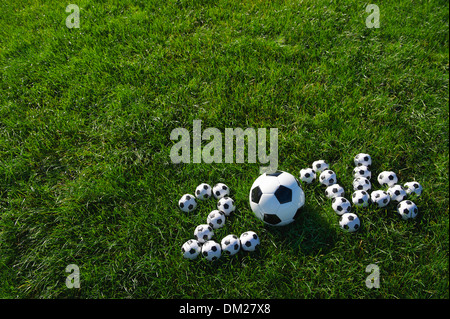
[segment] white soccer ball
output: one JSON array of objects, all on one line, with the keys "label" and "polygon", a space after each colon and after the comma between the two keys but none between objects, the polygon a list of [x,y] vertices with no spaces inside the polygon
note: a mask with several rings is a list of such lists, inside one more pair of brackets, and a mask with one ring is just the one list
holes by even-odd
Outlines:
[{"label": "white soccer ball", "polygon": [[418,213],[418,209],[415,203],[409,200],[404,200],[397,205],[397,210],[401,217],[405,220],[409,219],[414,218],[416,217]]},{"label": "white soccer ball", "polygon": [[180,209],[185,212],[189,212],[193,211],[197,207],[197,203],[194,196],[190,194],[186,194],[182,196],[178,203]]},{"label": "white soccer ball", "polygon": [[349,232],[353,232],[357,231],[360,227],[360,221],[357,215],[353,213],[346,213],[341,216],[339,223],[340,227],[345,230]]},{"label": "white soccer ball", "polygon": [[285,225],[293,222],[299,213],[301,208],[305,202],[305,195],[297,179],[292,175],[286,172],[280,171],[273,173],[264,173],[256,179],[250,189],[249,198],[251,208],[257,218],[270,225],[279,226]]},{"label": "white soccer ball", "polygon": [[395,173],[391,171],[384,171],[380,173],[377,178],[378,181],[381,186],[390,186],[388,187],[395,185],[398,181],[398,179]]},{"label": "white soccer ball", "polygon": [[325,170],[329,168],[329,164],[328,164],[323,160],[317,160],[312,163],[312,168],[315,172],[320,173]]},{"label": "white soccer ball", "polygon": [[201,247],[199,242],[197,240],[191,239],[187,241],[182,245],[181,250],[183,257],[187,259],[192,259],[190,260],[197,258],[201,251]]},{"label": "white soccer ball", "polygon": [[354,162],[355,166],[369,166],[372,164],[372,160],[370,154],[360,153],[354,157]]},{"label": "white soccer ball", "polygon": [[343,197],[345,194],[344,188],[340,185],[338,184],[334,184],[332,185],[327,187],[325,191],[325,193],[326,197],[331,198],[339,197]]},{"label": "white soccer ball", "polygon": [[349,213],[351,210],[351,205],[350,201],[343,197],[336,197],[332,199],[332,207],[335,212],[339,215],[341,215],[345,213]]},{"label": "white soccer ball", "polygon": [[231,198],[227,196],[225,196],[219,200],[217,204],[217,208],[225,214],[225,216],[230,216],[231,213],[235,211],[235,209],[234,200]]},{"label": "white soccer ball", "polygon": [[214,261],[220,258],[221,254],[221,246],[216,242],[212,240],[207,240],[202,246],[202,254],[206,259],[210,261]]},{"label": "white soccer ball", "polygon": [[371,183],[367,178],[363,177],[358,177],[354,179],[352,183],[354,191],[355,190],[363,190],[367,191],[371,189]]},{"label": "white soccer ball", "polygon": [[255,251],[255,250],[260,244],[260,240],[256,233],[252,231],[248,231],[241,234],[239,240],[240,238],[241,248],[245,251]]},{"label": "white soccer ball", "polygon": [[406,199],[407,195],[406,191],[405,191],[401,185],[396,184],[396,185],[391,186],[387,191],[390,196],[392,201],[400,202]]},{"label": "white soccer ball", "polygon": [[212,194],[212,190],[211,186],[205,183],[201,183],[203,184],[198,185],[195,192],[196,197],[201,200],[205,200],[210,198]]},{"label": "white soccer ball", "polygon": [[376,190],[371,193],[371,202],[375,204],[380,208],[384,207],[388,205],[390,201],[390,196],[386,191],[382,190]]},{"label": "white soccer ball", "polygon": [[360,207],[367,207],[369,204],[369,200],[370,198],[368,193],[366,192],[368,191],[360,190],[356,190],[352,195],[352,201],[355,206]]},{"label": "white soccer ball", "polygon": [[326,186],[330,186],[336,183],[337,181],[336,175],[335,172],[329,169],[323,171],[322,172],[319,177],[319,179],[320,183]]},{"label": "white soccer ball", "polygon": [[415,194],[416,196],[420,196],[423,190],[423,188],[419,183],[414,181],[415,182],[408,182],[404,184],[404,188],[406,192],[408,195],[412,195]]},{"label": "white soccer ball", "polygon": [[213,229],[217,229],[223,227],[225,224],[225,214],[222,212],[218,210],[214,210],[210,212],[210,213],[207,217],[207,224],[211,226]]},{"label": "white soccer ball", "polygon": [[228,235],[222,239],[221,244],[222,252],[227,254],[231,256],[232,255],[236,254],[240,249],[241,248],[241,244],[239,239],[236,235],[232,234],[229,234],[231,235]]},{"label": "white soccer ball", "polygon": [[229,195],[230,194],[230,190],[228,186],[222,183],[217,183],[213,188],[213,194],[216,199],[219,199]]},{"label": "white soccer ball", "polygon": [[206,224],[201,224],[196,227],[194,231],[194,238],[200,243],[204,243],[209,240],[211,239],[214,234],[213,228],[210,225]]},{"label": "white soccer ball", "polygon": [[359,177],[363,177],[369,179],[371,179],[371,172],[367,166],[363,165],[355,167],[353,171],[353,175],[355,179]]},{"label": "white soccer ball", "polygon": [[300,174],[299,179],[308,184],[312,183],[316,178],[316,173],[314,169],[310,168],[305,168],[300,170]]}]

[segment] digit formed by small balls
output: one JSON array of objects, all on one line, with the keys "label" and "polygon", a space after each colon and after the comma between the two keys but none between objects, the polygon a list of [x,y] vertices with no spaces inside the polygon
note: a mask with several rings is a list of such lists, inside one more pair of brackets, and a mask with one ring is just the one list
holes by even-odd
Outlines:
[{"label": "digit formed by small balls", "polygon": [[336,175],[334,171],[328,169],[322,172],[319,177],[319,180],[321,184],[326,186],[330,186],[336,183],[337,181]]},{"label": "digit formed by small balls", "polygon": [[219,200],[217,204],[217,208],[225,214],[225,216],[230,216],[235,210],[234,200],[230,197],[226,196]]},{"label": "digit formed by small balls", "polygon": [[299,179],[308,184],[312,183],[316,178],[316,173],[314,169],[310,168],[305,168],[300,170],[300,174]]},{"label": "digit formed by small balls", "polygon": [[178,203],[180,209],[184,212],[189,212],[193,211],[197,207],[197,203],[194,196],[190,194],[186,194],[182,196]]},{"label": "digit formed by small balls", "polygon": [[385,186],[389,186],[389,187],[394,185],[397,184],[398,180],[398,179],[395,173],[391,171],[384,171],[380,173],[377,178],[379,184],[384,187]]},{"label": "digit formed by small balls", "polygon": [[210,212],[210,213],[207,217],[207,224],[213,228],[213,229],[217,229],[223,227],[225,224],[225,214],[222,212],[218,210],[214,210]]},{"label": "digit formed by small balls", "polygon": [[418,215],[418,209],[415,203],[409,200],[404,200],[397,205],[397,210],[401,217],[405,220],[409,219],[414,218]]},{"label": "digit formed by small balls", "polygon": [[205,183],[201,183],[203,184],[198,185],[196,189],[195,194],[198,199],[203,200],[209,199],[212,195],[212,190],[211,186]]},{"label": "digit formed by small balls", "polygon": [[338,184],[334,184],[332,185],[327,187],[325,191],[325,194],[328,198],[343,197],[345,194],[344,188],[340,185]]},{"label": "digit formed by small balls", "polygon": [[396,184],[396,185],[391,186],[387,191],[391,198],[391,202],[392,201],[400,202],[406,199],[407,195],[406,191],[405,191],[401,185]]},{"label": "digit formed by small balls", "polygon": [[370,154],[360,153],[354,157],[354,162],[355,166],[369,166],[372,164],[372,160]]},{"label": "digit formed by small balls", "polygon": [[256,249],[260,244],[260,240],[256,233],[252,231],[248,231],[243,233],[240,235],[241,248],[245,251],[255,251]]},{"label": "digit formed by small balls", "polygon": [[197,258],[201,251],[201,247],[199,242],[196,240],[190,239],[183,244],[181,248],[181,251],[184,258],[193,260]]},{"label": "digit formed by small balls", "polygon": [[234,255],[240,251],[241,245],[239,238],[235,235],[233,234],[229,234],[231,235],[228,235],[222,239],[221,243],[222,253],[230,255]]},{"label": "digit formed by small balls", "polygon": [[359,177],[363,177],[369,179],[371,179],[371,172],[367,166],[363,165],[355,167],[353,171],[353,175],[355,179]]},{"label": "digit formed by small balls", "polygon": [[230,190],[228,186],[222,183],[217,183],[213,188],[213,194],[216,199],[220,199],[230,194]]},{"label": "digit formed by small balls", "polygon": [[380,190],[376,190],[371,193],[371,201],[380,208],[384,207],[388,205],[390,201],[390,196],[386,191]]},{"label": "digit formed by small balls", "polygon": [[339,215],[341,215],[345,213],[349,213],[351,210],[351,204],[349,200],[343,197],[336,197],[332,199],[332,207],[335,212]]},{"label": "digit formed by small balls", "polygon": [[353,232],[357,231],[360,227],[360,221],[357,215],[353,213],[346,213],[341,216],[339,223],[340,227],[345,230],[349,232]]},{"label": "digit formed by small balls", "polygon": [[204,224],[197,226],[194,231],[194,238],[200,243],[204,243],[209,240],[211,239],[214,234],[213,228],[209,225],[207,224]]},{"label": "digit formed by small balls", "polygon": [[352,195],[352,201],[354,205],[354,206],[361,207],[367,207],[369,204],[369,199],[370,199],[369,195],[366,191],[362,190],[356,190]]},{"label": "digit formed by small balls", "polygon": [[210,261],[214,261],[220,258],[221,256],[221,246],[216,242],[212,240],[208,240],[203,244],[201,252],[202,252],[203,257]]},{"label": "digit formed by small balls", "polygon": [[329,164],[328,164],[323,160],[317,160],[312,163],[312,168],[315,172],[320,173],[327,169],[329,169]]},{"label": "digit formed by small balls", "polygon": [[371,189],[371,183],[367,178],[363,177],[358,177],[354,179],[352,185],[354,190],[362,190],[367,191]]},{"label": "digit formed by small balls", "polygon": [[419,196],[422,194],[423,188],[419,183],[414,181],[415,182],[408,182],[404,184],[404,188],[407,194],[410,195],[414,195]]}]

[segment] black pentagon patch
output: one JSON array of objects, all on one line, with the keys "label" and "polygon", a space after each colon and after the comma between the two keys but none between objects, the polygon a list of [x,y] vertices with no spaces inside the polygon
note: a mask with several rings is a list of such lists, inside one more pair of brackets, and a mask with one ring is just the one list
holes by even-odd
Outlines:
[{"label": "black pentagon patch", "polygon": [[301,208],[297,209],[297,210],[294,216],[293,217],[293,218],[295,221],[297,217],[298,219],[298,215],[299,216],[301,212]]},{"label": "black pentagon patch", "polygon": [[265,174],[268,176],[272,176],[276,177],[282,174],[284,172],[280,171],[277,170],[277,171],[273,173]]},{"label": "black pentagon patch", "polygon": [[251,191],[251,198],[252,202],[256,203],[260,203],[259,202],[262,195],[262,192],[258,185]]},{"label": "black pentagon patch", "polygon": [[195,252],[196,252],[194,248],[191,248],[189,252],[191,254],[195,254]]},{"label": "black pentagon patch", "polygon": [[282,185],[275,191],[275,195],[281,205],[282,204],[287,203],[292,201],[292,190],[289,188]]},{"label": "black pentagon patch", "polygon": [[281,222],[281,220],[277,215],[271,214],[264,214],[264,218],[263,218],[266,223],[273,225],[275,225]]}]

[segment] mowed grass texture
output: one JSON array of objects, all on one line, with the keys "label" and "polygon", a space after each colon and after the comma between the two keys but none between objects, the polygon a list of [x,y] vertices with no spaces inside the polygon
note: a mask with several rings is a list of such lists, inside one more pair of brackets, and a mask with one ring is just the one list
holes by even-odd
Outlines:
[{"label": "mowed grass texture", "polygon": [[[449,298],[449,128],[449,36],[448,1],[380,1],[380,28],[366,28],[366,1],[76,1],[80,9],[80,29],[68,29],[65,24],[67,4],[56,1],[15,1],[1,1],[0,41],[0,298],[443,298]],[[350,199],[354,155],[361,152],[371,154],[373,177],[383,170],[395,171],[401,184],[415,179],[425,188],[421,197],[415,200],[420,212],[416,220],[404,221],[395,212],[395,204],[383,209],[356,209],[363,227],[353,235],[340,230],[337,217],[320,184],[303,185],[307,200],[300,217],[292,224],[281,228],[267,226],[253,217],[247,196],[253,182],[259,175],[260,163],[172,163],[170,132],[175,128],[186,128],[192,134],[193,120],[202,120],[202,128],[215,127],[223,133],[228,128],[278,128],[278,168],[297,176],[301,168],[310,167],[314,160],[325,159],[332,167]],[[193,261],[183,260],[180,249],[215,206],[216,200],[201,202],[193,213],[182,213],[177,207],[178,199],[201,183],[227,183],[238,209],[215,234],[214,240],[253,229],[261,239],[259,252],[223,257],[213,264],[201,257]],[[65,268],[72,263],[80,268],[80,289],[67,289]],[[379,266],[380,288],[366,288],[367,265]],[[372,190],[380,188],[374,178]]]}]

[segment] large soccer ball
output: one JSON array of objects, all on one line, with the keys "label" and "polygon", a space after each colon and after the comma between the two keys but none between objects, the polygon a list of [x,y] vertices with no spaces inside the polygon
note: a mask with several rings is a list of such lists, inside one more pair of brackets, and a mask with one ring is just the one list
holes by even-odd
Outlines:
[{"label": "large soccer ball", "polygon": [[256,179],[251,187],[249,197],[250,205],[256,217],[268,224],[276,226],[286,225],[294,221],[305,202],[305,195],[297,179],[289,173],[282,171],[277,171],[273,173],[264,173]]}]

